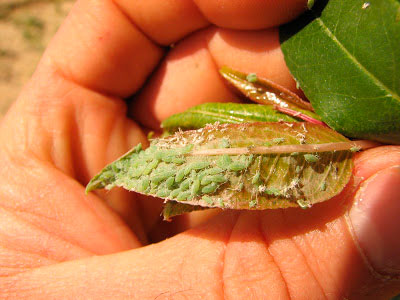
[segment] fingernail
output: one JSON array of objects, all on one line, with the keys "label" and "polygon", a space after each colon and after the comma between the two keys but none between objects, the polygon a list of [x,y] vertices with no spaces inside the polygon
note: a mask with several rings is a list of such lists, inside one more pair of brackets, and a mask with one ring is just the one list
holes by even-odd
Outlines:
[{"label": "fingernail", "polygon": [[350,210],[349,215],[354,234],[361,250],[364,254],[369,262],[375,270],[382,272],[396,273],[400,272],[400,166],[395,166],[381,171],[366,181],[361,187],[356,196],[355,202]]}]

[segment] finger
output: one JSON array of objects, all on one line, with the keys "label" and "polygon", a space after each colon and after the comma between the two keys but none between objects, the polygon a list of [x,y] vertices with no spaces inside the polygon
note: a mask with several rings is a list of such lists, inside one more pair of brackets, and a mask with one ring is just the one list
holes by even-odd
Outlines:
[{"label": "finger", "polygon": [[[205,13],[205,18],[191,1],[162,1],[158,0],[146,1],[112,1],[82,0],[77,2],[65,23],[58,32],[46,53],[42,65],[55,65],[66,78],[97,91],[117,96],[125,97],[137,91],[152,70],[161,58],[163,51],[156,43],[167,44],[177,41],[187,34],[207,25],[207,17],[211,18],[214,23],[223,25],[230,19],[237,23],[233,28],[263,28],[285,22],[292,18],[305,8],[305,1],[297,1],[293,0],[284,4],[280,1],[274,1],[226,2],[225,9],[216,3],[208,4],[202,0],[197,3]],[[272,22],[261,22],[256,20],[272,20]]]},{"label": "finger", "polygon": [[217,2],[211,1],[180,1],[170,0],[162,1],[158,0],[144,1],[139,1],[119,0],[117,2],[137,25],[144,32],[153,40],[162,45],[168,45],[177,41],[188,34],[196,30],[207,26],[210,22],[221,27],[240,29],[260,29],[275,26],[286,22],[294,18],[306,9],[306,0],[275,1],[277,0],[250,1],[222,1]]},{"label": "finger", "polygon": [[78,183],[49,164],[28,156],[17,155],[11,156],[4,151],[0,151],[0,180],[4,183],[0,188],[0,253],[1,277],[49,264],[96,255],[102,255],[134,248],[142,245],[119,217],[108,208],[105,203],[93,195],[85,195],[83,187]]},{"label": "finger", "polygon": [[[223,289],[221,275],[224,250],[235,219],[234,215],[229,214],[200,228],[192,230],[158,244],[123,253],[70,262],[39,269],[9,277],[0,280],[0,288],[6,298],[16,294],[21,299],[35,299],[40,297],[45,289],[47,299],[58,299],[68,297],[87,299],[109,298],[116,299],[169,299],[173,298],[196,299],[218,299],[223,297]],[[99,285],[99,281],[105,283]]]},{"label": "finger", "polygon": [[295,83],[285,63],[280,47],[277,29],[252,32],[212,28],[202,31],[178,44],[168,55],[160,67],[150,79],[141,92],[135,99],[130,111],[136,120],[150,128],[158,129],[160,122],[172,114],[183,111],[192,106],[206,102],[237,102],[238,98],[218,73],[219,68],[225,65],[246,72],[255,72],[260,76],[268,78],[294,91],[298,91]]},{"label": "finger", "polygon": [[145,1],[137,0],[117,0],[118,4],[141,30],[154,41],[161,45],[169,45],[179,40],[183,37],[194,31],[209,25],[208,21],[201,13],[195,4],[192,0],[176,1],[178,0],[149,0]]},{"label": "finger", "polygon": [[137,90],[161,58],[163,51],[141,32],[119,8],[113,1],[81,0],[76,3],[68,17],[51,43],[46,52],[40,68],[55,68],[67,79],[96,91],[117,96],[126,96]]},{"label": "finger", "polygon": [[[109,162],[117,158],[139,142],[146,143],[146,138],[138,126],[125,117],[125,106],[121,100],[109,98],[54,76],[45,76],[41,74],[30,82],[35,88],[28,87],[2,122],[0,131],[2,168],[3,172],[1,178],[6,184],[1,194],[0,205],[14,205],[10,208],[13,213],[22,210],[36,214],[37,209],[44,224],[54,218],[53,213],[57,213],[57,220],[62,226],[60,232],[69,227],[76,228],[78,218],[82,218],[95,228],[109,224],[112,231],[116,231],[125,226],[121,226],[122,220],[109,222],[95,216],[99,213],[92,207],[104,207],[104,199],[117,212],[122,216],[142,243],[146,243],[145,233],[146,229],[141,225],[140,207],[134,195],[126,191],[117,190],[106,193],[102,192],[98,194],[102,198],[91,196],[91,205],[87,205],[88,197],[84,193],[84,185]],[[44,175],[43,166],[51,174],[59,174],[54,177],[59,179],[61,171],[66,179],[57,181],[59,187],[51,177],[37,178],[23,175],[26,169],[15,166],[10,162],[29,165],[32,159],[35,163],[31,170]],[[76,230],[68,237],[73,240],[88,240],[88,235],[97,241],[97,239],[107,241],[100,231],[96,234],[83,230]],[[46,183],[54,187],[51,192],[43,193],[41,187],[46,191]],[[111,209],[103,209],[103,214],[112,214]],[[74,178],[74,188],[66,184]],[[10,178],[19,178],[12,185]],[[29,183],[26,194],[23,187]],[[67,209],[66,203],[71,204],[71,209]],[[136,246],[140,244],[134,237]],[[38,104],[32,106],[32,102]],[[79,211],[79,215],[73,208]]]},{"label": "finger", "polygon": [[284,1],[280,0],[253,0],[249,1],[237,0],[223,0],[218,2],[205,0],[194,0],[203,14],[209,21],[218,26],[235,29],[258,29],[267,28],[279,25],[289,21],[293,19],[306,9],[307,0],[288,0]]}]

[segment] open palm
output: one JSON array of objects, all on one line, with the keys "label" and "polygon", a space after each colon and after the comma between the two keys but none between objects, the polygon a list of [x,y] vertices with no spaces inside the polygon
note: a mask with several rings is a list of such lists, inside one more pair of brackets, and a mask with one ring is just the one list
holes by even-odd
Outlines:
[{"label": "open palm", "polygon": [[[140,142],[146,144],[145,130],[158,130],[160,121],[193,105],[213,101],[240,101],[217,74],[222,64],[246,72],[254,72],[299,93],[283,59],[275,26],[293,19],[306,8],[306,0],[244,0],[194,1],[154,0],[140,1],[82,0],[77,3],[45,53],[33,77],[0,125],[0,298],[17,299],[117,299],[121,298],[154,299],[299,299],[386,298],[399,290],[400,258],[400,239],[396,238],[400,208],[400,148],[393,146],[379,147],[357,155],[355,163],[354,179],[340,196],[305,211],[294,209],[252,212],[240,211],[212,212],[217,216],[179,217],[171,224],[160,220],[161,200],[143,197],[121,190],[85,195],[83,186],[104,166]],[[161,240],[178,232],[183,232],[169,239]],[[123,99],[130,101],[129,110]]]}]

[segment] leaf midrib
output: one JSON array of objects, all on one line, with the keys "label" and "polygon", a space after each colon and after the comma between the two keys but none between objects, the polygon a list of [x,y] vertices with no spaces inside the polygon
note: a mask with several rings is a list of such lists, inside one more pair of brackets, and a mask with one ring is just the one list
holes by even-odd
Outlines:
[{"label": "leaf midrib", "polygon": [[224,114],[219,112],[215,112],[196,110],[190,110],[190,113],[196,113],[207,116],[214,117],[222,119],[230,120],[234,120],[238,122],[244,122],[242,121],[246,118],[242,118],[230,115]]},{"label": "leaf midrib", "polygon": [[336,37],[331,31],[329,28],[323,21],[319,16],[318,18],[316,18],[317,22],[321,25],[321,27],[333,41],[333,42],[337,44],[349,58],[349,59],[353,61],[357,67],[367,74],[377,86],[386,91],[388,95],[400,102],[400,95],[393,91],[384,84],[367,69],[358,61],[354,55],[352,55]]}]

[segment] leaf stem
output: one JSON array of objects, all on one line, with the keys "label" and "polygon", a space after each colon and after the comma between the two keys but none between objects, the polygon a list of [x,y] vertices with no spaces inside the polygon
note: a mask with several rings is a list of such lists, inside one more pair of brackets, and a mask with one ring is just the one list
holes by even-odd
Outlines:
[{"label": "leaf stem", "polygon": [[221,155],[226,154],[231,155],[254,154],[288,153],[299,152],[299,153],[320,152],[341,151],[345,150],[358,149],[366,149],[376,147],[380,145],[379,143],[367,140],[356,140],[358,141],[338,142],[334,143],[314,144],[283,145],[275,146],[266,146],[246,147],[234,148],[212,149],[205,149],[193,151],[186,155],[192,156],[203,155]]},{"label": "leaf stem", "polygon": [[327,127],[328,127],[324,122],[317,120],[309,116],[297,111],[293,110],[289,108],[284,107],[277,105],[275,105],[274,108],[276,110],[286,114],[290,116],[298,118],[311,123],[321,125]]}]

